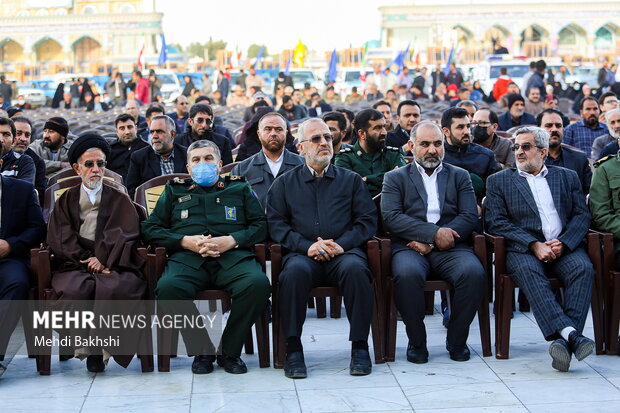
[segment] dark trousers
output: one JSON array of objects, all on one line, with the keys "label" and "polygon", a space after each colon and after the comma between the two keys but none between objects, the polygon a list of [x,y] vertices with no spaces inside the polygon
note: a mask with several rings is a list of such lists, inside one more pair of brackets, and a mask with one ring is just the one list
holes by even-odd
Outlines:
[{"label": "dark trousers", "polygon": [[461,346],[466,344],[471,323],[481,302],[485,286],[485,273],[481,263],[471,250],[463,248],[446,251],[433,251],[425,256],[408,248],[395,251],[392,258],[392,272],[394,280],[394,294],[396,306],[402,316],[410,343],[416,346],[422,346],[426,344],[426,332],[424,322],[425,303],[424,286],[427,279],[431,274],[435,277],[451,284],[454,288],[454,294],[448,327],[447,342],[454,346]]},{"label": "dark trousers", "polygon": [[303,326],[306,316],[308,297],[312,288],[323,286],[337,286],[343,296],[347,317],[350,323],[349,341],[366,341],[368,337],[373,309],[373,294],[371,282],[372,278],[366,259],[351,253],[345,253],[325,262],[318,262],[306,256],[298,255],[290,255],[285,258],[283,269],[279,277],[279,307],[282,329],[286,338],[293,337],[301,337]]},{"label": "dark trousers", "polygon": [[20,319],[21,307],[17,301],[28,299],[29,281],[29,270],[25,262],[17,259],[10,258],[0,259],[0,361],[3,361],[10,337]]},{"label": "dark trousers", "polygon": [[[540,329],[547,340],[553,340],[560,337],[559,332],[566,327],[573,327],[582,333],[590,304],[594,275],[594,269],[588,256],[583,248],[579,248],[572,252],[567,251],[556,261],[546,264],[537,259],[532,253],[507,252],[506,263],[509,275],[513,280],[524,292],[530,303],[532,310]],[[551,288],[546,272],[560,279],[565,287],[564,300],[563,306],[558,303]]]},{"label": "dark trousers", "polygon": [[[271,289],[269,281],[258,262],[252,258],[246,258],[232,267],[227,269],[222,268],[215,260],[206,260],[200,268],[196,269],[178,262],[169,260],[162,276],[157,285],[156,294],[161,305],[165,306],[165,300],[175,300],[176,312],[195,316],[199,314],[193,301],[199,291],[211,288],[222,289],[226,291],[231,298],[231,312],[222,335],[222,352],[231,357],[239,357],[246,338],[253,324],[266,307]],[[211,351],[211,342],[206,330],[202,328],[187,328],[181,330],[188,353],[195,355],[205,351]]]}]

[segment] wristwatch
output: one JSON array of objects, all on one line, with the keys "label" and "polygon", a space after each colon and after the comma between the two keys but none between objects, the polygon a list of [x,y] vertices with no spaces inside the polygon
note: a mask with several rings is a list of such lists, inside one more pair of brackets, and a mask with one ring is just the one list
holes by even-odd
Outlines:
[{"label": "wristwatch", "polygon": [[431,249],[431,251],[434,250],[435,246],[433,243],[429,243],[428,245]]}]

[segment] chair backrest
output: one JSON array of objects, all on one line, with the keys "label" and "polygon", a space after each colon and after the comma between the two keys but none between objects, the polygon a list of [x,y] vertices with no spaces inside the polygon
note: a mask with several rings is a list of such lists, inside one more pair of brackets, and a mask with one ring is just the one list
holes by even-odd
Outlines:
[{"label": "chair backrest", "polygon": [[175,178],[188,178],[190,174],[171,174],[155,177],[148,181],[137,187],[134,196],[134,201],[146,209],[147,216],[151,214],[158,200],[162,193],[167,182]]},{"label": "chair backrest", "polygon": [[[52,185],[48,186],[44,194],[43,211],[43,216],[46,222],[47,222],[58,198],[67,190],[82,183],[81,177],[77,176],[71,176],[73,177],[68,177],[56,182]],[[103,183],[123,192],[127,194],[126,188],[121,184],[112,180],[103,180]]]},{"label": "chair backrest", "polygon": [[385,236],[389,235],[389,231],[386,231],[381,211],[381,194],[377,194],[374,198],[373,196],[373,201],[375,204],[377,212],[378,222],[378,232],[377,232],[379,236]]},{"label": "chair backrest", "polygon": [[[77,176],[73,168],[69,167],[62,170],[51,176],[48,180],[48,185],[50,186],[60,181],[73,177]],[[104,179],[111,180],[123,185],[123,180],[122,176],[113,171],[108,169],[104,169]]]},{"label": "chair backrest", "polygon": [[233,168],[241,162],[233,162],[229,164],[223,166],[220,173],[223,175],[230,173]]}]

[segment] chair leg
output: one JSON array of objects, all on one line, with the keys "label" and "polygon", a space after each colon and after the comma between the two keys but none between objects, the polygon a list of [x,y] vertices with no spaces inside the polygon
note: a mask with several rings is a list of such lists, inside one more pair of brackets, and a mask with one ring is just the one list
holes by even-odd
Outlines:
[{"label": "chair leg", "polygon": [[386,332],[385,357],[386,361],[391,362],[395,361],[396,345],[397,321],[397,311],[394,300],[392,289],[389,292],[389,302],[386,306],[388,309],[388,315],[387,319]]},{"label": "chair leg", "polygon": [[330,297],[330,317],[336,319],[337,319],[341,318],[342,298],[341,296],[338,296],[334,297]]},{"label": "chair leg", "polygon": [[616,299],[611,304],[609,310],[611,314],[610,321],[608,328],[607,343],[606,348],[608,354],[614,355],[619,354],[618,344],[618,340],[620,317],[620,273],[616,272],[611,273],[612,281],[613,296]]},{"label": "chair leg", "polygon": [[373,313],[371,321],[371,331],[373,342],[373,346],[375,358],[375,364],[381,364],[385,363],[384,357],[383,342],[383,334],[381,326],[382,321],[379,316],[379,312],[376,305],[376,300],[374,300],[375,304]]},{"label": "chair leg", "polygon": [[317,318],[326,318],[326,298],[324,297],[316,297]]},{"label": "chair leg", "polygon": [[151,328],[149,326],[143,330],[141,341],[144,343],[138,356],[141,362],[141,369],[143,373],[150,372],[154,372],[154,367],[153,344]]},{"label": "chair leg", "polygon": [[425,294],[425,315],[431,315],[431,317],[434,313],[434,300],[435,292],[433,291],[426,291]]},{"label": "chair leg", "polygon": [[255,324],[259,363],[259,368],[266,368],[270,366],[269,351],[269,311],[267,307]]},{"label": "chair leg", "polygon": [[[22,304],[22,322],[25,338],[27,349],[27,353],[29,358],[35,358],[33,346],[34,342],[33,326],[29,305],[33,301],[29,301]],[[31,295],[30,300],[34,300],[34,295],[31,289]]]},{"label": "chair leg", "polygon": [[500,317],[501,317],[501,327],[499,348],[497,351],[496,358],[501,359],[509,359],[509,346],[510,338],[511,312],[510,305],[506,304],[510,303],[514,294],[513,292],[515,287],[511,279],[506,275],[502,275],[500,278],[503,285],[502,287],[503,293]]},{"label": "chair leg", "polygon": [[315,308],[315,302],[313,297],[309,297],[308,300],[308,308],[313,309]]},{"label": "chair leg", "polygon": [[478,315],[480,334],[482,347],[483,357],[490,357],[492,354],[491,348],[490,327],[489,300],[485,294],[478,310]]}]

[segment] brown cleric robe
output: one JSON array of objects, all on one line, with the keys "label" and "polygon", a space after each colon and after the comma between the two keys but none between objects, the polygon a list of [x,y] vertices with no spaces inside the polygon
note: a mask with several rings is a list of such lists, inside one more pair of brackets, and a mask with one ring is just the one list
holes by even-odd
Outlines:
[{"label": "brown cleric robe", "polygon": [[[57,299],[53,308],[67,311],[89,309],[97,316],[119,309],[110,304],[108,300],[123,300],[127,302],[138,302],[145,297],[146,285],[140,271],[145,261],[136,253],[140,242],[139,217],[131,201],[127,195],[106,184],[102,186],[94,205],[90,201],[81,184],[67,190],[57,201],[49,219],[47,243],[55,256],[51,283]],[[95,333],[100,337],[119,337],[120,346],[75,348],[77,355],[109,353],[115,356],[115,361],[124,367],[128,365],[138,348],[143,346],[145,341],[135,330],[115,329],[106,330],[98,329]],[[111,274],[93,274],[88,271],[87,265],[79,262],[94,256],[109,270]],[[62,335],[87,337],[92,331],[77,328],[60,331]],[[134,343],[136,351],[127,352],[127,343]],[[128,310],[142,311],[138,304],[134,307],[122,306]],[[79,304],[72,300],[80,300]]]}]

